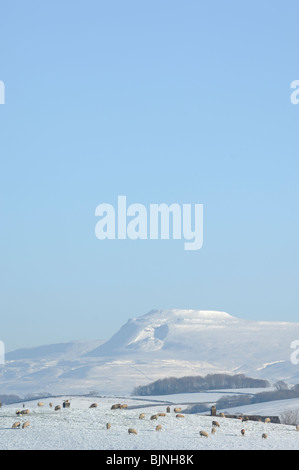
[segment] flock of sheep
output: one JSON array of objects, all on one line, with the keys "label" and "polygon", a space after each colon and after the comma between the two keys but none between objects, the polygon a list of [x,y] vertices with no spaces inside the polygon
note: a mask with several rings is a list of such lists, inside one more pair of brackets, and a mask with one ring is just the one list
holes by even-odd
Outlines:
[{"label": "flock of sheep", "polygon": [[[211,434],[215,434],[216,432],[216,428],[220,426],[219,422],[214,420],[212,422]],[[176,413],[176,418],[182,418],[186,417],[183,414],[179,413],[181,410],[181,408],[174,408],[174,412]],[[198,434],[202,437],[208,438],[209,437],[209,433],[208,432],[204,430],[200,430]],[[152,420],[156,420],[160,416],[166,416],[166,413],[158,413],[156,414],[151,416],[150,419]],[[129,434],[137,434],[137,430],[132,428],[128,429]],[[162,425],[160,424],[156,426],[156,431],[158,431],[162,430]],[[139,416],[139,419],[144,419],[145,417],[145,413],[141,413]],[[245,430],[243,427],[241,430],[241,436],[245,436]],[[268,437],[266,433],[262,433],[262,438],[265,439]],[[267,418],[266,417],[265,422],[265,423],[269,423],[271,419]],[[110,423],[107,423],[107,429],[111,427]],[[248,419],[240,418],[242,421],[246,421]],[[169,407],[168,406],[167,410],[168,414],[170,411]],[[299,431],[299,425],[295,428]],[[226,417],[223,415],[222,413],[222,417]]]},{"label": "flock of sheep", "polygon": [[[168,405],[165,412],[159,412],[155,414],[150,415],[149,419],[152,421],[158,420],[161,417],[166,417],[172,411]],[[13,422],[12,428],[20,428],[24,429],[30,427],[30,421],[25,421],[22,425],[20,421]],[[111,406],[111,410],[127,409],[129,405],[125,404],[118,403]],[[29,415],[30,412],[29,409],[25,409],[23,404],[23,410],[16,410],[16,415],[20,417]],[[212,435],[216,433],[216,429],[220,427],[219,421],[213,420],[211,424],[211,433]],[[181,408],[174,407],[173,411],[177,419],[185,418],[185,415],[181,413]],[[202,437],[208,438],[210,433],[205,430],[200,430],[198,434]],[[128,433],[137,435],[138,433],[137,428],[128,428]],[[65,400],[63,403],[63,408],[69,408],[70,404],[69,400]],[[139,414],[139,420],[146,419],[146,414],[143,412]],[[155,428],[156,431],[161,431],[163,427],[159,423]],[[97,408],[98,404],[93,402],[88,408]],[[61,405],[57,405],[53,408],[56,412],[61,409]],[[106,428],[108,431],[111,427],[111,423],[107,421]],[[240,430],[241,436],[245,436],[245,429],[243,428]],[[248,420],[245,416],[238,418],[243,422]],[[262,439],[266,439],[268,437],[267,433],[262,433]],[[38,407],[43,407],[44,403],[39,401],[37,404]],[[264,420],[265,423],[269,423],[271,421],[269,417]],[[51,403],[49,403],[51,409],[54,405]],[[225,417],[224,414],[220,414],[219,417]],[[299,431],[299,426],[296,426],[296,430]]]},{"label": "flock of sheep", "polygon": [[[28,428],[30,426],[30,422],[29,421],[25,421],[21,426],[21,421],[18,421],[13,423],[12,427],[13,429],[22,427],[22,429]],[[29,415],[30,411],[27,409],[23,408],[22,410],[17,410],[16,413],[17,416],[21,417],[25,415]],[[63,407],[70,407],[70,403],[68,399],[63,402]],[[61,409],[61,405],[56,405],[54,408],[55,412]],[[38,407],[43,407],[44,403],[39,401],[37,404]],[[51,409],[54,405],[50,402],[49,405]]]}]

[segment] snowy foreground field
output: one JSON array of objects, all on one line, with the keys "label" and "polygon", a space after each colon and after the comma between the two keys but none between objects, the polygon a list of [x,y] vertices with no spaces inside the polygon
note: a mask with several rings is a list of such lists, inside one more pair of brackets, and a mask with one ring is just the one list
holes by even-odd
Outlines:
[{"label": "snowy foreground field", "polygon": [[[177,418],[173,408],[180,403],[170,404],[171,412],[154,420],[149,419],[153,414],[166,412],[166,403],[159,403],[148,400],[128,398],[70,397],[53,397],[43,400],[44,406],[39,408],[36,401],[27,401],[24,407],[30,410],[29,415],[17,416],[16,412],[23,409],[23,403],[4,406],[0,409],[0,450],[142,450],[279,450],[295,450],[299,448],[299,433],[294,426],[250,421],[245,422],[235,419],[185,414],[183,418]],[[113,403],[127,403],[128,409],[110,410]],[[220,424],[215,434],[211,434],[213,418]],[[62,407],[63,399],[70,399],[71,405],[68,409]],[[210,433],[208,438],[200,437],[199,433],[202,429]],[[12,429],[12,425],[18,420],[21,424],[21,428]],[[136,428],[137,435],[127,433],[129,428]],[[22,430],[22,423],[29,420],[30,426]],[[145,413],[145,419],[139,420],[139,413]],[[158,424],[162,425],[162,431],[155,431]],[[55,405],[61,405],[61,409],[54,412]],[[92,403],[97,403],[97,408],[89,408]],[[241,428],[245,429],[245,436],[241,436]],[[267,433],[267,439],[262,439],[262,433]],[[110,429],[105,429],[108,422],[112,424]],[[51,401],[54,407],[48,406]]]}]

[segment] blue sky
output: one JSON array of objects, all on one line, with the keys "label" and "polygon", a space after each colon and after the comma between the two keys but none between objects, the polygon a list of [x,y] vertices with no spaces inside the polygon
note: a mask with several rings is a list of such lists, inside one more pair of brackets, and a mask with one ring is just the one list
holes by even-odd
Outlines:
[{"label": "blue sky", "polygon": [[[298,209],[299,107],[290,103],[290,83],[298,78],[298,1],[292,1],[147,1],[55,0],[49,1],[13,0],[0,3],[0,79],[5,83],[6,101],[0,108],[1,267],[0,274],[1,339],[7,350],[61,341],[109,338],[128,318],[141,315],[154,308],[185,308],[221,310],[246,319],[298,321]],[[95,236],[95,209],[101,202],[116,204],[118,195],[126,195],[129,203],[204,204],[204,244],[202,250],[186,252],[181,240],[98,240]]]}]

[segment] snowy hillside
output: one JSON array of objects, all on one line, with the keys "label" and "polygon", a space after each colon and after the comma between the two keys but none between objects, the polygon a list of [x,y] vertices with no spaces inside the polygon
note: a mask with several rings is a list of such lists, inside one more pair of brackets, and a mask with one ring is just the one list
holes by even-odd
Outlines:
[{"label": "snowy hillside", "polygon": [[[213,417],[198,415],[185,415],[179,419],[174,411],[174,403],[170,407],[170,413],[166,413],[166,404],[123,397],[116,399],[110,398],[65,396],[42,400],[45,406],[37,407],[37,400],[24,403],[30,414],[21,416],[15,413],[23,408],[23,403],[6,406],[0,409],[1,426],[0,431],[0,449],[29,450],[59,449],[64,450],[90,450],[94,449],[113,450],[172,450],[201,449],[220,450],[237,449],[246,450],[260,449],[287,450],[298,449],[299,433],[294,426],[252,421],[245,422],[235,419],[217,417],[218,425],[215,435],[211,433]],[[113,403],[127,404],[129,408],[110,410]],[[70,408],[62,408],[63,399],[70,399]],[[155,420],[151,420],[151,416],[160,413],[165,413]],[[199,436],[202,430],[208,432],[208,438]],[[137,434],[128,434],[128,428],[136,429]],[[17,421],[21,427],[13,429],[12,427]],[[28,420],[29,426],[23,429],[22,425]],[[56,405],[62,406],[58,411],[53,410]],[[156,425],[161,425],[161,431],[156,431]],[[91,403],[96,403],[98,407],[90,408]],[[141,413],[145,414],[144,419],[138,419]],[[241,436],[241,429],[245,429],[245,435]],[[107,423],[111,424],[110,430],[105,427]],[[267,439],[262,438],[263,433],[267,433]],[[54,406],[49,406],[50,400]]]},{"label": "snowy hillside", "polygon": [[252,377],[267,379],[271,381],[284,380],[291,383],[299,383],[299,366],[291,365],[290,358],[292,351],[290,347],[291,342],[299,338],[299,323],[252,321],[236,318],[224,312],[189,310],[154,310],[140,317],[131,319],[118,330],[108,341],[76,342],[15,351],[6,355],[6,365],[0,376],[1,394],[14,393],[23,396],[27,394],[40,393],[62,394],[67,393],[87,393],[93,391],[99,394],[130,394],[135,386],[147,384],[160,378],[193,375],[205,375],[209,373],[243,373]]}]

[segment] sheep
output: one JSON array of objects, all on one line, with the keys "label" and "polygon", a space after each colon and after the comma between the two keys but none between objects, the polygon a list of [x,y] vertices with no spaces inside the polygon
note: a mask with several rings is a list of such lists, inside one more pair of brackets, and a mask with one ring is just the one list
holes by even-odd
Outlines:
[{"label": "sheep", "polygon": [[267,434],[265,433],[263,433],[262,436],[263,439],[266,439],[267,438]]},{"label": "sheep", "polygon": [[158,415],[160,417],[165,417],[166,415],[166,413],[159,412]]},{"label": "sheep", "polygon": [[144,419],[145,417],[145,413],[141,413],[139,416],[139,419]]},{"label": "sheep", "polygon": [[156,427],[156,431],[161,431],[162,429],[162,425],[157,425]]},{"label": "sheep", "polygon": [[296,425],[296,431],[299,431],[299,425]]},{"label": "sheep", "polygon": [[137,430],[133,428],[129,428],[128,431],[129,434],[133,434],[137,435]]},{"label": "sheep", "polygon": [[39,402],[38,401],[37,406],[41,407],[45,405],[44,404],[43,402]]},{"label": "sheep", "polygon": [[111,423],[106,423],[106,429],[110,429],[111,427]]},{"label": "sheep", "polygon": [[270,418],[266,418],[264,422],[266,423],[270,423],[271,421],[271,419]]},{"label": "sheep", "polygon": [[27,421],[23,423],[22,428],[23,429],[29,427],[30,425],[29,421]]},{"label": "sheep", "polygon": [[23,411],[18,410],[16,411],[16,415],[23,417],[21,416],[28,414],[29,414],[29,410],[27,409],[25,410],[21,410]]},{"label": "sheep", "polygon": [[215,427],[220,427],[220,424],[216,421],[212,421],[212,426]]},{"label": "sheep", "polygon": [[224,418],[225,416],[225,415],[222,411],[219,415],[219,416]]},{"label": "sheep", "polygon": [[122,409],[127,409],[128,407],[128,405],[127,404],[123,404],[119,407]]},{"label": "sheep", "polygon": [[53,407],[53,403],[51,401],[49,404],[50,409],[51,408]]},{"label": "sheep", "polygon": [[216,432],[216,428],[214,427],[212,427],[211,432],[211,434],[215,434]]},{"label": "sheep", "polygon": [[93,403],[88,407],[91,408],[96,408],[98,406],[97,403]]},{"label": "sheep", "polygon": [[111,410],[119,409],[121,406],[121,404],[115,404],[111,406]]},{"label": "sheep", "polygon": [[241,429],[241,435],[244,436],[245,434],[245,429]]},{"label": "sheep", "polygon": [[158,415],[152,415],[150,419],[153,420],[154,420],[158,419]]},{"label": "sheep", "polygon": [[168,413],[170,413],[170,408],[171,407],[167,406],[166,411]]},{"label": "sheep", "polygon": [[54,411],[57,411],[61,409],[61,406],[60,405],[56,405],[54,409]]},{"label": "sheep", "polygon": [[208,433],[205,431],[200,431],[199,433],[201,437],[205,437],[208,438]]},{"label": "sheep", "polygon": [[182,414],[176,414],[176,418],[183,418],[186,417]]},{"label": "sheep", "polygon": [[245,416],[243,417],[242,418],[242,422],[247,421],[250,419],[246,416]]},{"label": "sheep", "polygon": [[21,424],[20,422],[15,422],[14,424],[13,422],[12,428],[20,428]]},{"label": "sheep", "polygon": [[181,410],[181,408],[177,407],[179,408],[174,408],[174,412],[177,413],[179,413]]}]

